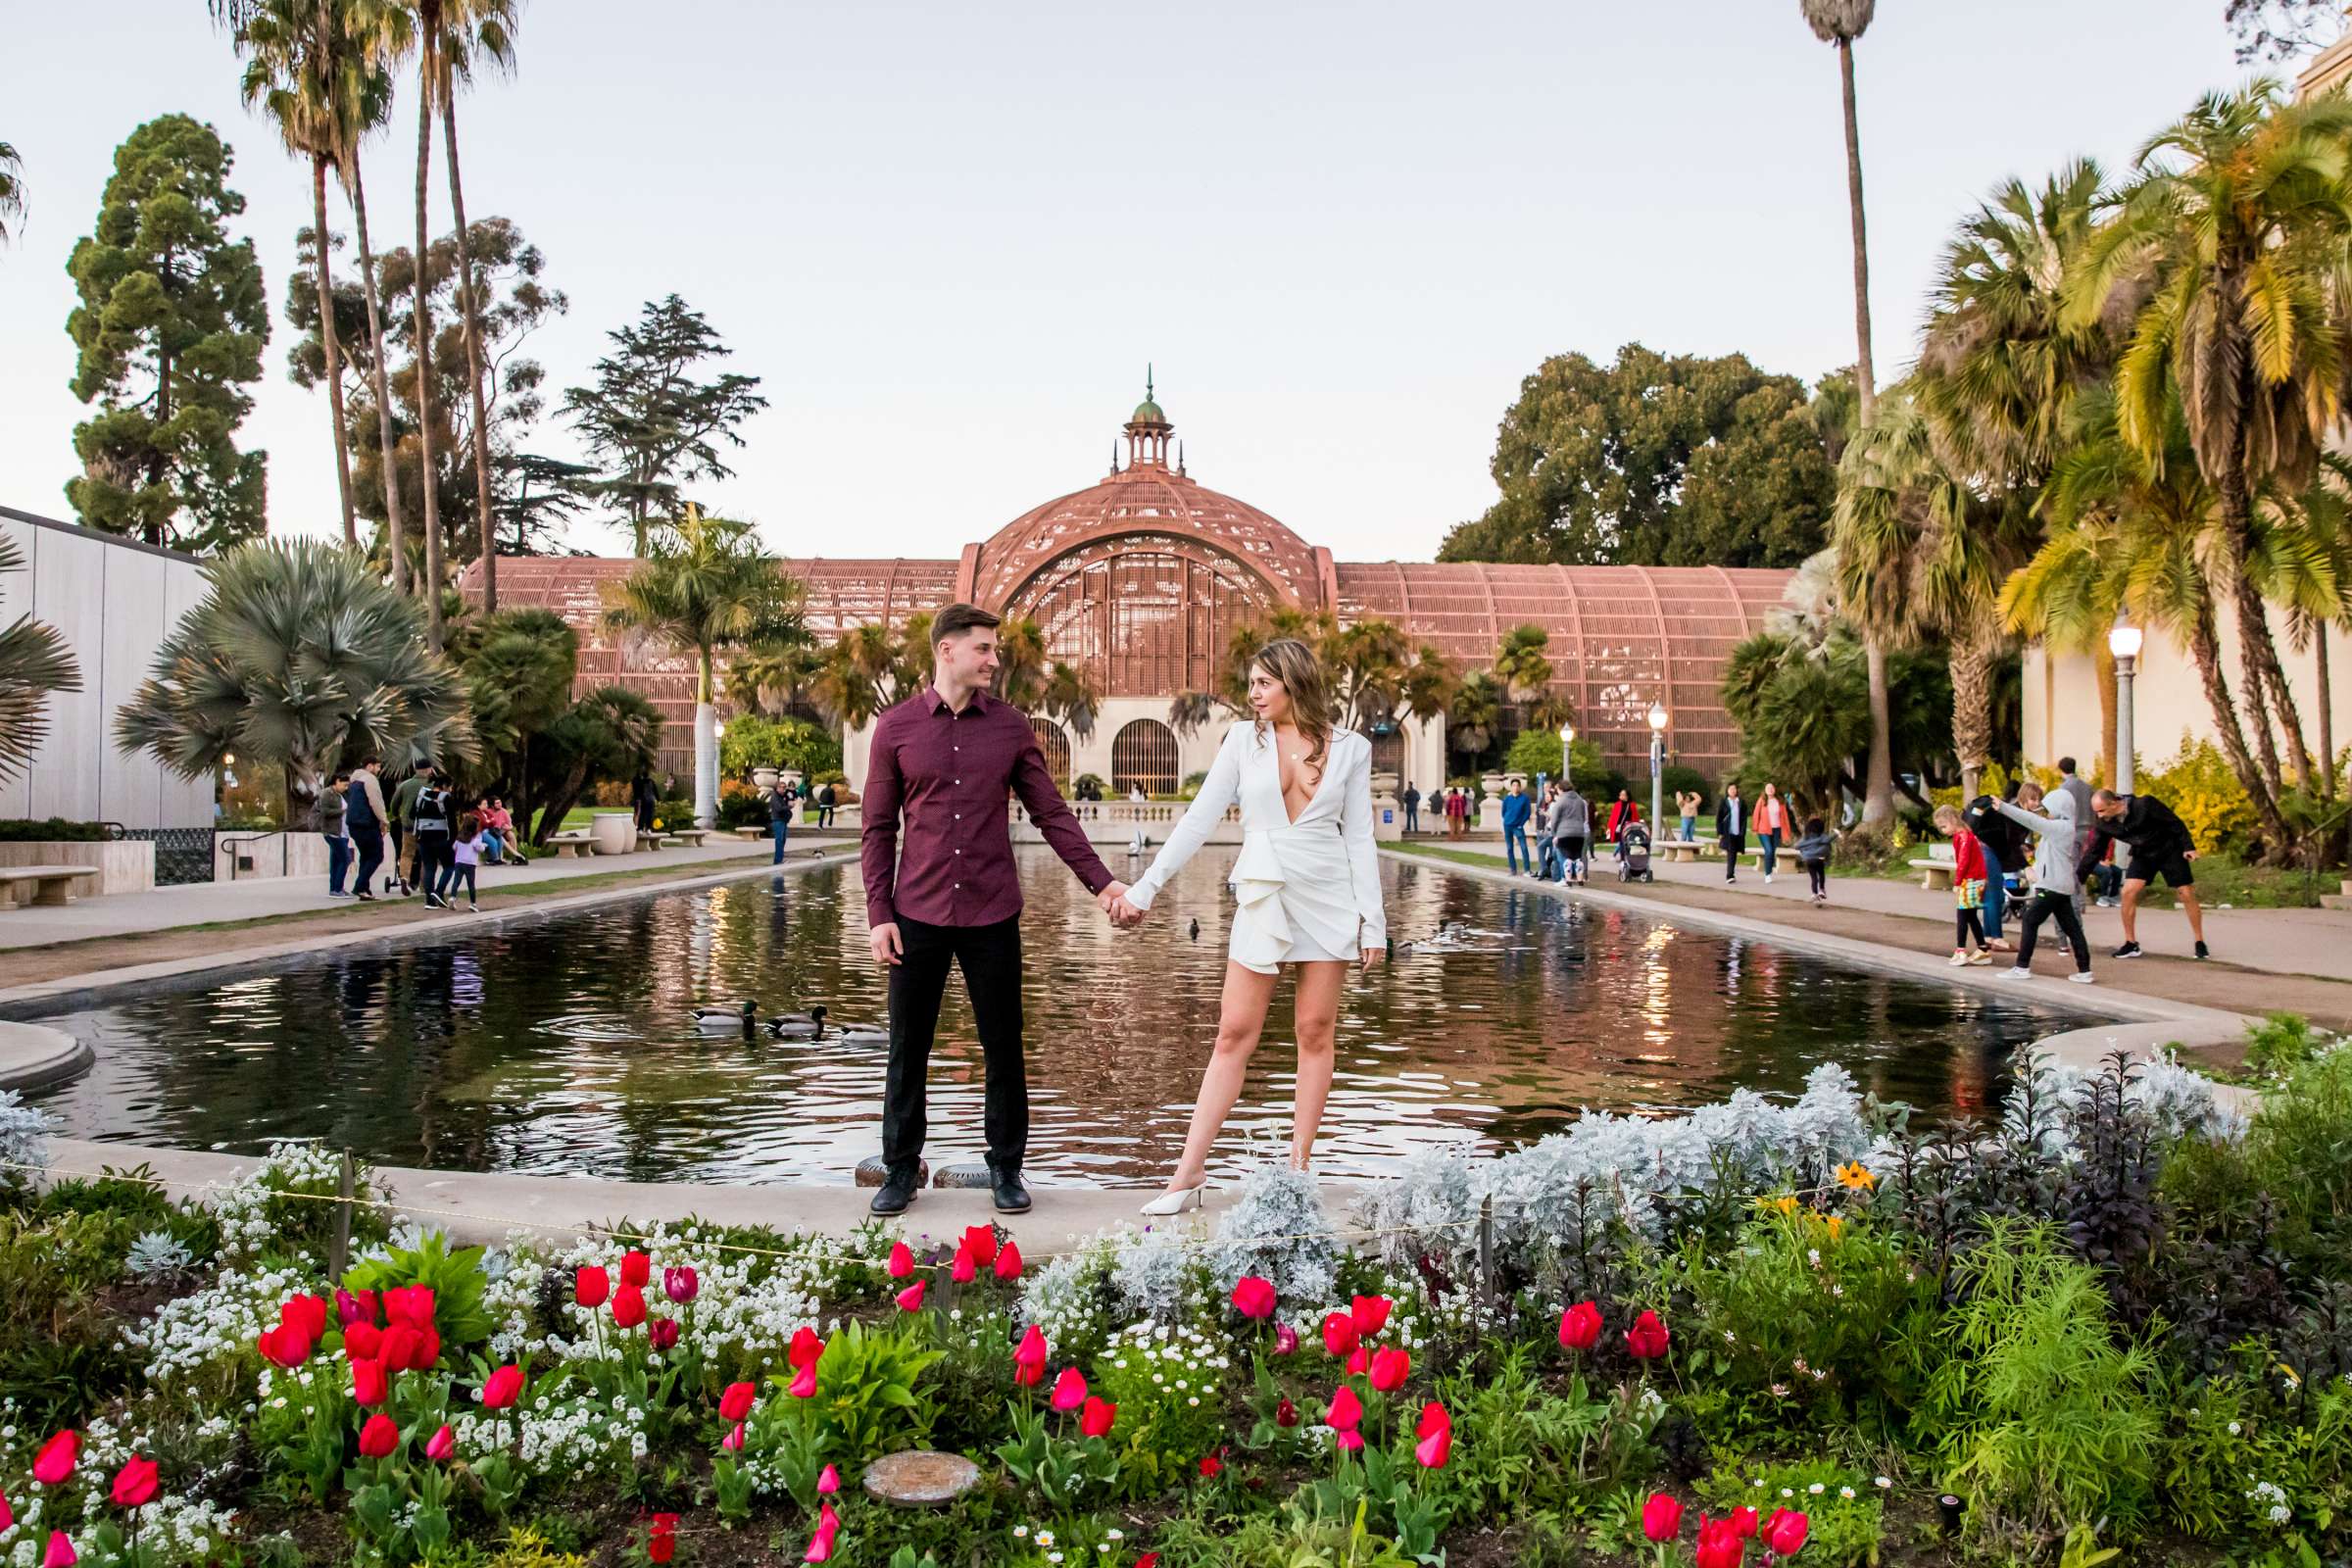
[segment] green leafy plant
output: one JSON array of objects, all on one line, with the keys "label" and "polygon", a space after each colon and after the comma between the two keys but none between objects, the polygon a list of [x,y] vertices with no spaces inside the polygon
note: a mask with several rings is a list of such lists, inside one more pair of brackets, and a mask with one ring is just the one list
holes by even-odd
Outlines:
[{"label": "green leafy plant", "polygon": [[448,1353],[459,1352],[481,1343],[491,1333],[492,1323],[482,1304],[486,1282],[482,1270],[483,1247],[475,1246],[450,1250],[446,1235],[430,1231],[414,1247],[358,1262],[346,1273],[344,1288],[353,1291],[376,1291],[422,1284],[435,1292],[435,1324]]}]

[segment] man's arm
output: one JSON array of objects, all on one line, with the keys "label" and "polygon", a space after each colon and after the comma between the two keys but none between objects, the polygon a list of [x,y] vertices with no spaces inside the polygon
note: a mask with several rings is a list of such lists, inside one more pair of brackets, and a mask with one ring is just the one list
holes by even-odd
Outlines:
[{"label": "man's arm", "polygon": [[895,877],[899,814],[903,792],[903,780],[895,751],[895,728],[886,717],[876,728],[869,757],[867,776],[861,798],[862,822],[860,852],[869,928],[895,923]]},{"label": "man's arm", "polygon": [[1093,895],[1099,895],[1115,880],[1092,848],[1083,829],[1054,785],[1034,733],[1028,730],[1026,718],[1020,718],[1025,739],[1016,755],[1012,772],[1012,786],[1038,830]]}]

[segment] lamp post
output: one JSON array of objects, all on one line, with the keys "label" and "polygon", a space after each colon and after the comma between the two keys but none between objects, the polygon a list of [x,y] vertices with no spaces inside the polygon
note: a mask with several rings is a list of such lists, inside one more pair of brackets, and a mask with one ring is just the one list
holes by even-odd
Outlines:
[{"label": "lamp post", "polygon": [[1654,838],[1662,818],[1662,772],[1664,753],[1664,734],[1669,721],[1669,714],[1661,702],[1654,702],[1647,715],[1652,734],[1650,749],[1650,764],[1652,787],[1650,831]]},{"label": "lamp post", "polygon": [[2134,786],[2132,684],[2136,659],[2142,648],[2143,632],[2119,616],[2108,638],[2110,651],[2115,660],[2117,684],[2116,730],[2116,775],[2113,786],[2118,794],[2131,794]]},{"label": "lamp post", "polygon": [[1563,767],[1561,776],[1564,788],[1573,787],[1572,760],[1572,747],[1575,731],[1573,722],[1563,723],[1559,732],[1563,751]]}]

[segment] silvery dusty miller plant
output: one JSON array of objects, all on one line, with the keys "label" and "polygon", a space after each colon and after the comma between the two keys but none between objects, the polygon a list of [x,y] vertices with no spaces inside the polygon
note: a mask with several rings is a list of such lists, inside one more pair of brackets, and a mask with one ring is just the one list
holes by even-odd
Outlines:
[{"label": "silvery dusty miller plant", "polygon": [[1314,1175],[1269,1162],[1252,1170],[1243,1181],[1237,1201],[1223,1213],[1205,1256],[1218,1294],[1229,1293],[1240,1278],[1251,1274],[1269,1280],[1283,1300],[1320,1300],[1333,1294],[1342,1252],[1332,1218],[1323,1208]]}]

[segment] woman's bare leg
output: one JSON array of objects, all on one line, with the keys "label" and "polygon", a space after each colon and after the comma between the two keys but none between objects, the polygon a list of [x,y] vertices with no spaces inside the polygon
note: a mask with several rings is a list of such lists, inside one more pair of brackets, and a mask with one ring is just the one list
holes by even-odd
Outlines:
[{"label": "woman's bare leg", "polygon": [[1300,963],[1295,1004],[1298,1058],[1291,1162],[1293,1169],[1307,1169],[1334,1075],[1336,1021],[1347,963],[1320,960]]},{"label": "woman's bare leg", "polygon": [[1182,1155],[1170,1181],[1170,1192],[1199,1186],[1204,1179],[1207,1153],[1240,1095],[1249,1062],[1258,1043],[1278,976],[1258,973],[1229,960],[1221,997],[1219,1024],[1211,1060],[1205,1070]]}]

